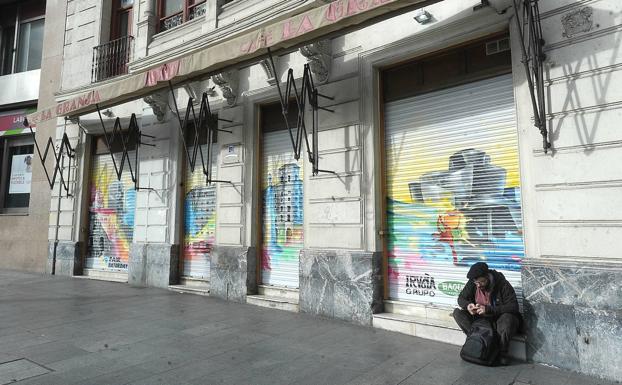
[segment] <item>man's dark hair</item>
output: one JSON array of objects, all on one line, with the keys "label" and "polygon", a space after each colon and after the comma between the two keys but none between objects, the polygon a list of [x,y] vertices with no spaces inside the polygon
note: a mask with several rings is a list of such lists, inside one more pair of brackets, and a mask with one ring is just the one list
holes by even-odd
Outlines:
[{"label": "man's dark hair", "polygon": [[478,262],[471,266],[471,267],[467,274],[467,278],[470,279],[475,279],[487,275],[489,271],[488,265],[486,263],[482,262]]}]

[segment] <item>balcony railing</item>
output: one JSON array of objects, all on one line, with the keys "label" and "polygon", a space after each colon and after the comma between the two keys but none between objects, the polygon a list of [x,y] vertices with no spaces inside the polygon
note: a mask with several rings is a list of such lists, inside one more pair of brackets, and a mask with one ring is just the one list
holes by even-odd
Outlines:
[{"label": "balcony railing", "polygon": [[134,36],[125,36],[100,45],[93,48],[92,75],[92,82],[95,83],[113,77],[128,73],[128,64],[131,59],[133,50]]}]

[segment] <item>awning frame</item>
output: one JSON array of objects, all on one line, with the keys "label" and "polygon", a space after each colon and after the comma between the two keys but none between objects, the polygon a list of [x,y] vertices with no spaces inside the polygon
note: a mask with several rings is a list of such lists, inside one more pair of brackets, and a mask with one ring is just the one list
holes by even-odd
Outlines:
[{"label": "awning frame", "polygon": [[[309,161],[312,165],[312,175],[317,176],[320,172],[336,174],[334,171],[319,169],[319,146],[318,142],[319,122],[318,111],[323,110],[332,113],[336,111],[319,105],[318,101],[320,97],[329,100],[334,100],[334,98],[319,93],[314,83],[311,69],[308,63],[304,65],[300,91],[298,91],[292,68],[288,68],[285,92],[281,89],[281,82],[277,81],[275,85],[279,95],[279,99],[282,109],[282,115],[289,134],[294,153],[294,157],[297,161],[300,157],[302,151],[303,137],[305,142]],[[293,129],[289,124],[289,117],[291,112],[289,108],[292,95],[292,91],[297,108],[296,125],[296,134],[294,138]],[[311,106],[312,114],[311,144],[310,146],[305,120],[305,114],[307,103]],[[276,69],[271,51],[268,47],[269,62],[274,73],[276,73]]]},{"label": "awning frame", "polygon": [[[522,53],[522,61],[526,74],[526,78],[528,83],[534,116],[534,126],[538,128],[542,137],[542,144],[545,155],[551,147],[547,125],[545,93],[545,83],[543,67],[546,56],[543,51],[545,42],[542,36],[542,26],[541,28],[538,0],[513,0],[515,15]],[[520,12],[521,8],[520,4],[522,1],[522,16]]]},{"label": "awning frame", "polygon": [[[232,134],[231,130],[218,129],[218,121],[222,121],[232,123],[232,120],[220,118],[211,111],[207,92],[203,92],[200,104],[198,118],[194,107],[194,98],[190,97],[186,109],[184,119],[182,120],[172,84],[169,81],[169,86],[172,97],[175,110],[174,113],[177,117],[180,138],[183,145],[183,149],[189,164],[191,173],[194,173],[196,167],[197,155],[200,156],[202,171],[206,178],[206,185],[210,185],[213,183],[221,183],[234,184],[229,180],[218,180],[212,178],[212,147],[215,142],[217,132],[224,132]],[[201,131],[205,132],[207,139],[207,154],[203,155],[203,150],[201,149],[200,138]],[[190,129],[189,123],[194,123],[190,126],[193,130],[192,143],[187,142],[185,133]]]},{"label": "awning frame", "polygon": [[328,38],[355,30],[404,12],[442,1],[443,0],[336,0],[332,2],[233,38],[176,58],[158,66],[125,76],[118,80],[98,86],[94,85],[85,89],[81,94],[48,108],[41,109],[27,118],[34,124],[62,116],[77,116],[96,111],[95,104],[102,108],[109,108],[149,94],[168,86],[168,82],[175,85],[204,78],[220,72],[225,68],[255,63],[259,60],[267,58],[268,47],[273,52],[287,50],[305,45],[312,41]]},{"label": "awning frame", "polygon": [[[140,173],[140,149],[142,145],[151,147],[155,147],[155,144],[144,143],[141,138],[145,137],[155,139],[155,136],[145,134],[141,132],[137,120],[136,113],[131,115],[128,127],[126,130],[122,128],[121,119],[117,117],[113,126],[111,136],[106,129],[99,106],[96,105],[99,118],[104,134],[105,143],[113,164],[117,180],[121,181],[122,176],[124,169],[125,161],[127,161],[131,179],[134,184],[134,190],[149,190],[156,191],[152,188],[148,188],[140,187],[139,179]],[[118,165],[113,152],[112,145],[118,138],[120,139],[122,146],[122,153],[120,165]],[[136,144],[135,154],[135,171],[132,167],[128,148],[129,140],[133,137]]]}]

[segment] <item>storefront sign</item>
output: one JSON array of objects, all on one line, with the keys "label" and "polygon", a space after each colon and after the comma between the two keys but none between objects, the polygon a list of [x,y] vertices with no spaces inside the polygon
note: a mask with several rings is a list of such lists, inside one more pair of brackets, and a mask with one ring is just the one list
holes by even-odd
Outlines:
[{"label": "storefront sign", "polygon": [[30,130],[24,127],[23,122],[27,114],[34,112],[37,109],[33,108],[26,109],[9,111],[4,113],[0,113],[0,136],[16,135],[26,132]]},{"label": "storefront sign", "polygon": [[12,158],[9,189],[9,194],[29,194],[31,190],[32,170],[32,166],[33,154],[23,154],[19,155],[14,155]]}]

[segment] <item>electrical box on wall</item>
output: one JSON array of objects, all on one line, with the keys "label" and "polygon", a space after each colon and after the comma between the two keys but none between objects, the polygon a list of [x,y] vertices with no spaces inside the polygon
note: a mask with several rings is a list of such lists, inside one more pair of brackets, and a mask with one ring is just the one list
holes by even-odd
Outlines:
[{"label": "electrical box on wall", "polygon": [[233,164],[242,162],[241,155],[241,144],[237,143],[238,144],[227,144],[222,147],[222,163],[226,165],[227,164]]}]

